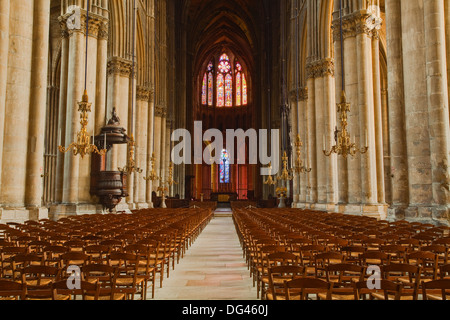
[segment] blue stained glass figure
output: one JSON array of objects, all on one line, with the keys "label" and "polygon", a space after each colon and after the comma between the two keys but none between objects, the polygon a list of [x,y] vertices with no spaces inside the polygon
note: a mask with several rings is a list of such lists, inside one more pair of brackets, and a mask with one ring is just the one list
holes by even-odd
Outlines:
[{"label": "blue stained glass figure", "polygon": [[220,167],[219,171],[220,175],[219,174],[220,179],[220,183],[224,184],[225,183],[230,183],[230,171],[229,158],[228,154],[226,150],[223,150],[222,153],[222,159],[220,163]]}]

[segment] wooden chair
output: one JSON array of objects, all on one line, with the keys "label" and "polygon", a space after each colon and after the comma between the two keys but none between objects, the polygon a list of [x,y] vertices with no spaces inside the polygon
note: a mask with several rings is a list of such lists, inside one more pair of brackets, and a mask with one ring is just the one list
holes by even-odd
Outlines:
[{"label": "wooden chair", "polygon": [[424,281],[431,281],[437,279],[438,267],[438,256],[434,253],[426,251],[417,251],[407,255],[407,263],[421,267],[421,273],[422,271],[421,280]]},{"label": "wooden chair", "polygon": [[[26,285],[27,289],[26,296],[26,300],[52,300],[52,283],[60,280],[61,272],[59,268],[48,266],[42,265],[36,266],[29,266],[22,269],[21,280],[22,278],[22,284]],[[62,300],[66,300],[68,297],[61,297]]]},{"label": "wooden chair", "polygon": [[367,286],[367,282],[363,281],[354,283],[355,300],[361,300],[362,297],[365,301],[368,295],[370,300],[400,300],[402,293],[402,288],[403,288],[402,284],[383,279],[379,280],[379,288],[373,289],[369,289]]},{"label": "wooden chair", "polygon": [[347,263],[351,263],[358,264],[360,263],[360,255],[366,252],[366,248],[361,245],[362,246],[356,246],[352,245],[350,246],[345,246],[341,248],[341,251],[344,256]]},{"label": "wooden chair", "polygon": [[100,300],[101,294],[101,290],[100,283],[96,282],[90,282],[82,280],[79,281],[80,286],[79,288],[69,289],[67,285],[67,280],[60,280],[52,283],[51,288],[51,294],[52,300],[73,300],[77,300],[76,298],[77,296],[81,297],[81,300]]},{"label": "wooden chair", "polygon": [[0,300],[25,300],[26,292],[26,285],[13,281],[9,280],[0,279]]},{"label": "wooden chair", "polygon": [[[138,278],[138,274],[139,260],[138,256],[133,254],[127,253],[117,252],[113,252],[109,255],[108,262],[108,266],[113,266],[118,268],[118,271],[116,279],[116,288],[120,290],[117,291],[125,294],[127,300],[131,298],[133,300],[136,293],[138,293],[138,287],[143,285],[144,279],[142,278]],[[144,296],[144,294],[141,290],[141,300]],[[112,261],[116,262],[112,265]]]},{"label": "wooden chair", "polygon": [[440,279],[450,279],[450,264],[446,264],[448,265],[441,266],[439,267],[440,271],[439,273]]},{"label": "wooden chair", "polygon": [[44,257],[36,254],[20,254],[13,256],[11,260],[11,265],[12,279],[14,280],[19,279],[20,281],[21,273],[22,269],[29,266],[34,265],[43,265],[44,263]]},{"label": "wooden chair", "polygon": [[53,245],[46,247],[43,249],[44,253],[44,260],[46,265],[62,268],[63,266],[63,262],[61,258],[62,255],[69,252],[69,248],[64,246],[56,245]]},{"label": "wooden chair", "polygon": [[300,248],[300,264],[305,267],[305,272],[306,276],[310,275],[313,276],[316,274],[315,257],[318,253],[319,254],[326,252],[327,248],[326,246],[322,245],[307,245]]},{"label": "wooden chair", "polygon": [[13,268],[13,257],[19,254],[26,254],[29,250],[25,247],[3,247],[0,252],[1,264],[1,277],[6,279],[7,278],[14,279]]},{"label": "wooden chair", "polygon": [[84,248],[84,253],[90,256],[90,259],[91,263],[100,264],[106,263],[108,256],[111,251],[111,247],[104,245],[89,245]]},{"label": "wooden chair", "polygon": [[[141,291],[143,295],[142,299],[146,300],[147,296],[147,292],[148,282],[152,282],[152,297],[154,298],[155,291],[156,267],[153,262],[149,246],[138,244],[134,244],[128,246],[124,248],[124,252],[135,254],[138,258],[137,278],[138,282],[141,282]],[[143,282],[140,281],[143,280]]]},{"label": "wooden chair", "polygon": [[[98,294],[98,300],[125,300],[125,294],[116,291],[116,281],[118,273],[117,269],[108,265],[102,264],[90,264],[82,267],[82,272],[83,280],[93,283],[98,282],[100,286],[100,290]],[[88,294],[84,297],[88,300],[93,300],[93,297]]]},{"label": "wooden chair", "polygon": [[447,300],[450,296],[450,279],[437,279],[439,280],[435,280],[427,282],[422,282],[422,290],[423,300]]},{"label": "wooden chair", "polygon": [[448,262],[449,253],[450,249],[450,246],[446,246],[441,244],[431,244],[433,245],[422,246],[419,250],[424,251],[432,252],[436,254],[438,258],[438,265],[446,265]]},{"label": "wooden chair", "polygon": [[317,278],[321,278],[325,279],[326,277],[326,269],[328,265],[333,264],[340,264],[345,263],[345,259],[344,255],[338,252],[330,251],[331,252],[320,253],[322,254],[317,254],[315,257],[315,277]]},{"label": "wooden chair", "polygon": [[366,267],[375,265],[380,266],[386,265],[390,263],[390,255],[384,252],[378,251],[369,251],[362,253],[359,258],[359,264]]},{"label": "wooden chair", "polygon": [[77,266],[81,269],[84,266],[90,262],[90,256],[82,252],[70,251],[72,252],[68,252],[61,255],[61,261],[60,265],[62,266],[63,273],[62,277],[67,277],[67,269],[71,266]]},{"label": "wooden chair", "polygon": [[261,295],[260,295],[263,300],[266,296],[266,286],[269,286],[270,279],[269,278],[269,269],[278,266],[299,266],[299,257],[293,253],[287,252],[275,252],[269,254],[265,257],[265,261],[262,265],[261,274],[260,273],[261,281],[261,285],[260,289]]},{"label": "wooden chair", "polygon": [[418,298],[419,289],[421,277],[421,269],[418,265],[402,264],[392,264],[382,266],[382,271],[383,279],[402,284],[403,286],[401,297],[401,300],[417,300]]},{"label": "wooden chair", "polygon": [[277,266],[269,268],[269,282],[268,289],[266,293],[266,300],[286,300],[285,282],[293,280],[298,278],[302,278],[304,273],[304,267],[298,266],[287,265],[283,266]]},{"label": "wooden chair", "polygon": [[328,282],[319,279],[311,278],[300,278],[285,282],[285,300],[309,300],[309,295],[316,295],[316,298],[319,299],[318,295],[325,292],[325,300],[331,300],[331,292],[332,284]]},{"label": "wooden chair", "polygon": [[[333,300],[354,300],[354,290],[353,283],[363,281],[365,274],[365,268],[359,265],[344,263],[339,264],[329,264],[326,268],[326,281],[332,285],[331,294],[330,298]],[[323,293],[318,295],[322,300],[327,298]]]}]

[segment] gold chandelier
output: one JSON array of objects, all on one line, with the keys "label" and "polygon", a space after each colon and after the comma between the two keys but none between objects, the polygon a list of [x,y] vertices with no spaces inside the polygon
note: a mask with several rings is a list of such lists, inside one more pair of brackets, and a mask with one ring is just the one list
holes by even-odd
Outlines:
[{"label": "gold chandelier", "polygon": [[350,112],[350,105],[347,101],[345,91],[342,91],[341,97],[341,101],[338,105],[337,103],[338,111],[341,115],[340,117],[341,125],[341,131],[336,130],[335,135],[336,145],[332,147],[330,151],[326,150],[325,136],[324,139],[324,149],[323,151],[326,156],[330,156],[333,154],[341,155],[346,159],[349,155],[353,157],[358,153],[364,154],[368,152],[367,139],[367,133],[366,136],[366,146],[361,148],[358,147],[355,142],[351,142],[351,137],[347,129],[348,125],[348,112]]},{"label": "gold chandelier", "polygon": [[297,174],[303,174],[308,173],[312,171],[312,168],[307,168],[307,167],[303,165],[303,161],[301,159],[301,148],[303,145],[303,141],[302,143],[301,138],[299,134],[296,139],[295,145],[296,147],[297,159],[295,165],[293,169]]},{"label": "gold chandelier", "polygon": [[[91,144],[90,141],[91,137],[89,135],[87,131],[88,119],[88,112],[91,112],[91,103],[88,102],[88,96],[86,90],[83,95],[82,101],[78,103],[79,107],[81,128],[77,135],[77,141],[72,143],[66,148],[62,146],[59,146],[59,152],[66,153],[72,150],[74,156],[79,155],[83,158],[88,154],[96,153],[102,156],[106,154],[107,150],[106,147],[100,151],[95,144]],[[93,136],[93,143],[95,142]]]}]

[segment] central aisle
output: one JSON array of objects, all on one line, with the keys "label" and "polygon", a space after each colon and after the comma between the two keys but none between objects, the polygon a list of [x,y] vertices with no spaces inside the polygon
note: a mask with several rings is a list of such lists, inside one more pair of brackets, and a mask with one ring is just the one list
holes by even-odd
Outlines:
[{"label": "central aisle", "polygon": [[212,219],[210,223],[187,251],[185,256],[181,259],[179,264],[175,266],[175,270],[170,272],[170,278],[164,279],[163,288],[156,287],[155,300],[256,300],[256,290],[253,286],[253,282],[249,274],[232,218],[219,216]]}]

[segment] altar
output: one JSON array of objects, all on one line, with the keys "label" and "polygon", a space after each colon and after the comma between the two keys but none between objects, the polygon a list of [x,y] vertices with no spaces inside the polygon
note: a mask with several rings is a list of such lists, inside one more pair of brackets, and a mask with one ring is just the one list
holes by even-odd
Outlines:
[{"label": "altar", "polygon": [[211,201],[215,201],[219,203],[228,203],[232,201],[237,201],[238,197],[237,193],[229,192],[217,192],[215,193],[211,193]]}]

